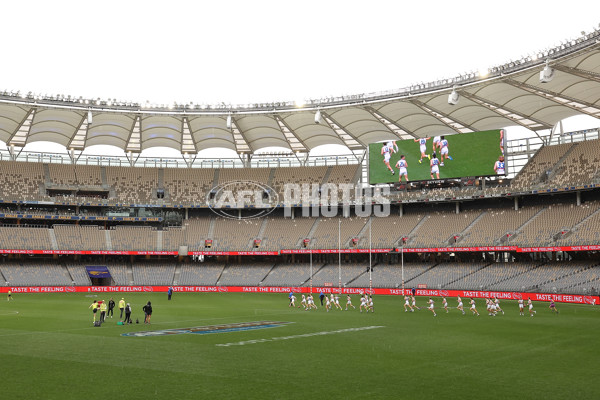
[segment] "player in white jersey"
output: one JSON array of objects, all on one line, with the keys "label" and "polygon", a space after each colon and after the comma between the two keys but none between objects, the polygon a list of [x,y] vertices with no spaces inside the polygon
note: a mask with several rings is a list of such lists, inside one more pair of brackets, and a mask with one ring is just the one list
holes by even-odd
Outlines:
[{"label": "player in white jersey", "polygon": [[413,311],[416,307],[416,309],[419,310],[421,309],[417,306],[416,305],[416,300],[414,296],[411,296],[412,304]]},{"label": "player in white jersey", "polygon": [[399,182],[403,181],[402,180],[402,176],[404,176],[407,183],[409,180],[407,173],[407,162],[405,159],[405,155],[401,155],[401,156],[400,160],[396,163],[396,167],[399,168]]},{"label": "player in white jersey", "polygon": [[353,308],[354,310],[355,308],[356,307],[352,304],[351,297],[350,295],[347,295],[347,301],[346,305],[345,310],[349,310],[348,309],[349,306]]},{"label": "player in white jersey", "polygon": [[499,299],[498,301],[497,297],[494,297],[494,303],[496,307],[496,311],[499,312],[501,312],[504,316],[504,312],[503,310],[500,306],[499,303]]},{"label": "player in white jersey", "polygon": [[464,316],[465,314],[464,308],[462,300],[460,296],[458,296],[457,299],[458,304],[457,309],[461,311]]},{"label": "player in white jersey", "polygon": [[496,315],[495,305],[491,299],[486,299],[486,303],[489,315],[494,316]]},{"label": "player in white jersey", "polygon": [[492,312],[492,315],[495,316],[496,316],[497,312],[497,309],[495,304],[491,299],[490,301],[490,308]]},{"label": "player in white jersey", "polygon": [[325,306],[327,313],[331,309],[332,305],[329,297],[325,296]]},{"label": "player in white jersey", "polygon": [[341,306],[339,302],[339,296],[336,294],[334,297],[334,304],[337,309],[342,310]]},{"label": "player in white jersey", "polygon": [[440,141],[441,147],[441,166],[444,166],[444,161],[448,159],[453,160],[453,159],[449,154],[448,144],[448,140],[444,138],[446,137],[445,136],[441,136],[441,143]]},{"label": "player in white jersey", "polygon": [[292,296],[290,298],[290,302],[289,307],[291,307],[295,308],[296,306],[295,307],[296,296],[292,294]]},{"label": "player in white jersey", "polygon": [[430,156],[425,152],[427,151],[426,146],[426,142],[431,138],[429,137],[425,137],[427,138],[414,139],[414,142],[418,142],[420,147],[420,151],[421,157],[420,155],[419,163],[422,163],[422,158],[426,158],[430,159]]},{"label": "player in white jersey", "polygon": [[372,296],[369,296],[367,302],[368,309],[372,312],[374,312],[374,309]]},{"label": "player in white jersey", "polygon": [[314,301],[312,294],[311,293],[308,297],[307,301],[308,303],[308,309],[314,308],[312,309],[317,309],[317,307]]},{"label": "player in white jersey", "polygon": [[392,146],[388,146],[388,144],[384,144],[384,145],[381,150],[381,153],[384,157],[384,163],[393,176],[395,172],[393,169],[390,165],[390,163],[391,155],[395,152]]},{"label": "player in white jersey", "polygon": [[470,303],[471,305],[470,310],[472,311],[473,315],[477,315],[477,316],[481,315],[477,311],[475,302],[473,298],[471,298]]},{"label": "player in white jersey", "polygon": [[302,294],[302,297],[301,304],[304,308],[306,311],[307,307],[307,302],[306,298],[304,294]]},{"label": "player in white jersey", "polygon": [[434,309],[434,302],[432,298],[430,296],[428,303],[429,304],[428,309],[433,312],[434,317],[437,316]]},{"label": "player in white jersey", "polygon": [[528,302],[528,307],[531,318],[535,313],[536,315],[536,311],[534,310],[533,309],[533,305],[531,300],[529,297]]},{"label": "player in white jersey", "polygon": [[447,313],[449,312],[448,308],[448,304],[446,299],[444,296],[442,299],[442,305]]},{"label": "player in white jersey", "polygon": [[414,312],[414,310],[410,304],[410,298],[407,296],[404,297],[405,301],[404,306],[405,312],[407,312],[409,308],[411,312]]},{"label": "player in white jersey", "polygon": [[498,161],[495,162],[494,166],[494,170],[497,175],[505,175],[505,165],[504,156],[500,156],[498,160]]},{"label": "player in white jersey", "polygon": [[387,145],[393,148],[394,152],[398,153],[399,149],[397,145],[396,141],[389,141],[385,143],[387,144]]},{"label": "player in white jersey", "polygon": [[430,161],[431,177],[431,179],[434,179],[434,172],[436,175],[436,179],[440,179],[439,172],[439,167],[440,163],[437,157],[436,153],[433,153],[433,157]]},{"label": "player in white jersey", "polygon": [[524,303],[523,299],[518,299],[518,302],[520,314],[522,316],[524,316]]},{"label": "player in white jersey", "polygon": [[436,152],[437,150],[441,150],[441,136],[435,136],[433,139],[432,152]]},{"label": "player in white jersey", "polygon": [[361,313],[363,312],[363,308],[368,312],[367,300],[367,296],[365,295],[361,295],[360,302],[360,304],[359,308]]}]

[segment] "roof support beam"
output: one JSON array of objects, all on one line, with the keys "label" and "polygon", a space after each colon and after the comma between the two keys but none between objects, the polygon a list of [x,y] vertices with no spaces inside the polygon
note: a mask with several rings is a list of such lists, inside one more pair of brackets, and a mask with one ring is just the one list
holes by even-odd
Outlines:
[{"label": "roof support beam", "polygon": [[27,141],[28,135],[30,131],[35,114],[36,110],[35,108],[31,108],[21,122],[18,127],[8,139],[7,142],[8,145],[24,147]]},{"label": "roof support beam", "polygon": [[84,150],[87,137],[87,132],[90,124],[87,120],[87,115],[84,114],[81,120],[75,133],[69,142],[67,148],[69,149]]},{"label": "roof support beam", "polygon": [[336,121],[328,114],[324,112],[321,112],[321,115],[328,125],[338,136],[344,143],[349,149],[364,148],[368,146],[352,134],[340,124]]},{"label": "roof support beam", "polygon": [[233,115],[230,114],[231,120],[231,130],[233,137],[235,147],[238,154],[250,153],[252,149],[246,139],[238,125]]},{"label": "roof support beam", "polygon": [[418,100],[411,100],[410,102],[420,108],[428,114],[436,119],[449,128],[457,133],[473,132],[475,130],[460,122],[456,120],[451,118],[445,114],[435,110]]},{"label": "roof support beam", "polygon": [[126,152],[139,153],[141,152],[141,115],[137,115],[132,126],[127,142],[126,148]]},{"label": "roof support beam", "polygon": [[569,74],[577,76],[581,78],[592,80],[596,82],[600,83],[600,74],[591,71],[583,70],[562,65],[558,64],[552,66],[552,68]]},{"label": "roof support beam", "polygon": [[279,126],[282,133],[286,139],[290,144],[292,151],[296,152],[297,151],[304,151],[304,152],[308,151],[308,148],[304,142],[285,122],[282,117],[276,114],[275,113],[274,117]]},{"label": "roof support beam", "polygon": [[549,129],[553,128],[550,125],[533,117],[527,116],[515,110],[483,98],[465,91],[460,91],[459,94],[464,97],[493,112],[505,118],[509,119],[517,124],[533,131],[540,130]]},{"label": "roof support beam", "polygon": [[192,154],[190,153],[197,154],[198,150],[194,141],[192,137],[188,118],[184,116],[182,120],[182,141],[181,152],[184,154]]},{"label": "roof support beam", "polygon": [[571,109],[583,114],[591,116],[596,118],[600,118],[600,108],[593,104],[554,92],[521,82],[510,79],[503,81],[510,85],[544,98],[555,103]]},{"label": "roof support beam", "polygon": [[417,138],[417,136],[412,132],[403,127],[396,122],[395,122],[390,118],[386,116],[382,113],[369,106],[364,108],[367,111],[377,119],[392,133],[397,136],[401,140],[413,138]]},{"label": "roof support beam", "polygon": [[139,158],[140,158],[141,154],[140,152],[134,153],[132,151],[128,151],[126,154],[126,156],[131,166],[133,167]]}]

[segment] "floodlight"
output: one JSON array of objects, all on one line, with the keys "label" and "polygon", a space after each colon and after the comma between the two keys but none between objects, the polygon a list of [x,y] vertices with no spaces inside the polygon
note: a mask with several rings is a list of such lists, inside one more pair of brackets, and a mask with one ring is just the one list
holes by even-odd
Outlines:
[{"label": "floodlight", "polygon": [[460,97],[458,92],[456,90],[457,86],[455,85],[453,88],[452,92],[449,94],[448,99],[448,104],[453,105],[457,105],[459,101]]},{"label": "floodlight", "polygon": [[322,116],[320,110],[317,110],[317,112],[315,114],[314,120],[316,124],[321,124],[322,122]]},{"label": "floodlight", "polygon": [[555,70],[550,67],[549,64],[550,60],[548,59],[547,58],[546,63],[546,64],[544,68],[540,73],[539,77],[540,83],[547,83],[551,82],[554,77],[555,73]]},{"label": "floodlight", "polygon": [[92,111],[90,110],[88,110],[87,121],[90,126],[92,123],[93,118],[92,113]]},{"label": "floodlight", "polygon": [[226,125],[227,129],[231,129],[232,125],[232,118],[230,114],[227,117],[226,121]]}]

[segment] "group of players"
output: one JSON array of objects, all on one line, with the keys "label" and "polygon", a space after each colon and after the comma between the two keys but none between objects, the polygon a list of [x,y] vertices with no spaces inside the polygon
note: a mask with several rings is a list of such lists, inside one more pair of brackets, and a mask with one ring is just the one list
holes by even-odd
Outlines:
[{"label": "group of players", "polygon": [[[329,297],[322,293],[319,297],[321,301],[321,305],[324,306],[327,312],[334,309],[347,311],[349,308],[356,309],[352,302],[351,296],[347,294],[347,301],[344,310],[340,304],[340,295],[331,293]],[[311,293],[307,295],[302,294],[300,305],[296,305],[296,296],[292,291],[289,295],[289,307],[296,308],[302,308],[306,311],[318,308]],[[487,312],[489,316],[496,316],[499,312],[504,316],[504,311],[501,307],[498,298],[485,298]],[[361,312],[374,312],[373,301],[372,296],[365,294],[361,294],[359,311]],[[414,295],[406,295],[404,298],[404,312],[412,312],[422,309],[416,305],[416,299]],[[475,298],[470,298],[469,300],[471,315],[479,316],[480,314],[476,306]],[[435,302],[431,296],[427,303],[427,309],[437,316],[435,309]],[[532,318],[536,313],[531,299],[529,297],[527,304],[529,314]],[[521,316],[525,316],[525,303],[523,299],[518,299],[519,312]],[[456,309],[466,314],[463,303],[462,298],[458,295]],[[442,307],[448,314],[450,308],[446,297],[442,297]],[[548,307],[552,312],[558,314],[558,310],[553,300]]]},{"label": "group of players", "polygon": [[[347,295],[347,300],[345,309],[342,309],[339,299],[339,295],[332,293],[329,297],[323,294],[318,297],[321,299],[321,305],[324,306],[327,312],[335,308],[335,309],[347,311],[349,308],[356,309],[356,308],[352,303],[351,295]],[[307,295],[303,294],[302,293],[300,305],[296,305],[296,297],[292,291],[289,295],[289,307],[298,308],[302,307],[306,311],[318,308],[311,293]],[[365,294],[361,294],[359,310],[361,312],[374,312],[374,309],[372,296]]]},{"label": "group of players", "polygon": [[[486,308],[489,316],[496,316],[499,312],[504,315],[504,311],[500,306],[500,301],[495,297],[491,299],[486,298]],[[405,312],[413,312],[420,309],[416,304],[415,296],[405,296],[404,299],[405,300],[404,307]],[[472,315],[479,316],[480,314],[477,309],[475,299],[471,297],[469,302]],[[434,316],[437,316],[435,309],[435,301],[430,297],[429,297],[427,309],[432,312]],[[537,313],[530,298],[528,298],[527,303],[530,317],[532,317]],[[457,296],[457,308],[464,315],[466,314],[461,297]],[[524,307],[524,299],[518,299],[519,312],[521,316],[525,316]],[[446,312],[449,313],[448,303],[446,297],[442,297],[442,306]],[[549,307],[552,312],[558,314],[558,310],[553,300],[551,301]]]},{"label": "group of players", "polygon": [[[428,159],[430,166],[430,175],[431,179],[440,179],[440,167],[444,166],[446,160],[453,160],[449,153],[448,140],[443,136],[434,136],[432,143],[432,154],[427,154],[427,141],[431,139],[430,137],[415,139],[413,141],[419,143],[420,156],[419,163],[422,164],[423,159]],[[396,141],[389,141],[384,143],[380,153],[384,156],[384,163],[393,176],[396,170],[390,165],[391,155],[399,151]],[[504,131],[500,130],[500,149],[502,154],[494,164],[494,173],[498,175],[505,175],[504,142]],[[407,168],[409,167],[404,155],[401,155],[395,166],[399,171],[399,182],[402,182],[402,177],[404,177],[406,182],[409,182]],[[437,156],[439,150],[440,160]]]},{"label": "group of players", "polygon": [[[423,159],[428,159],[430,166],[431,179],[434,179],[434,173],[435,175],[435,179],[439,179],[439,168],[445,165],[444,161],[453,159],[449,154],[448,140],[443,136],[435,136],[433,140],[432,154],[427,154],[427,141],[431,139],[430,137],[414,139],[414,142],[418,142],[420,146],[420,156],[419,163],[422,164]],[[396,152],[398,152],[398,147],[395,141],[389,141],[384,144],[380,153],[384,156],[384,163],[393,176],[395,171],[390,164],[391,155]],[[407,171],[408,165],[404,155],[400,155],[400,160],[396,163],[395,167],[399,169],[399,180],[401,183],[403,175],[407,183],[409,180]],[[441,160],[437,158],[437,154],[436,151],[439,151],[441,156]]]}]

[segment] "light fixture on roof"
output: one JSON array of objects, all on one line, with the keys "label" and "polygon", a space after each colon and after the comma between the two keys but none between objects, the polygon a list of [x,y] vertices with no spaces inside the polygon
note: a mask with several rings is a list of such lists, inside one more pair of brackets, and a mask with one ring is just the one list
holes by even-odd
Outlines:
[{"label": "light fixture on roof", "polygon": [[460,97],[458,92],[456,91],[457,87],[455,84],[452,91],[449,95],[448,98],[448,104],[453,105],[457,105],[459,101]]},{"label": "light fixture on roof", "polygon": [[232,118],[230,113],[227,117],[226,121],[226,125],[227,129],[231,129],[232,125]]},{"label": "light fixture on roof", "polygon": [[550,60],[548,59],[547,58],[546,63],[546,64],[543,70],[541,72],[540,70],[540,75],[539,77],[540,83],[547,83],[551,82],[554,77],[555,73],[555,70],[550,67],[549,64]]},{"label": "light fixture on roof", "polygon": [[88,110],[87,121],[88,125],[91,125],[93,120],[92,111],[90,110],[92,109]]},{"label": "light fixture on roof", "polygon": [[319,110],[317,110],[316,114],[315,112],[314,122],[317,124],[321,124],[322,122],[322,118],[321,111]]}]

